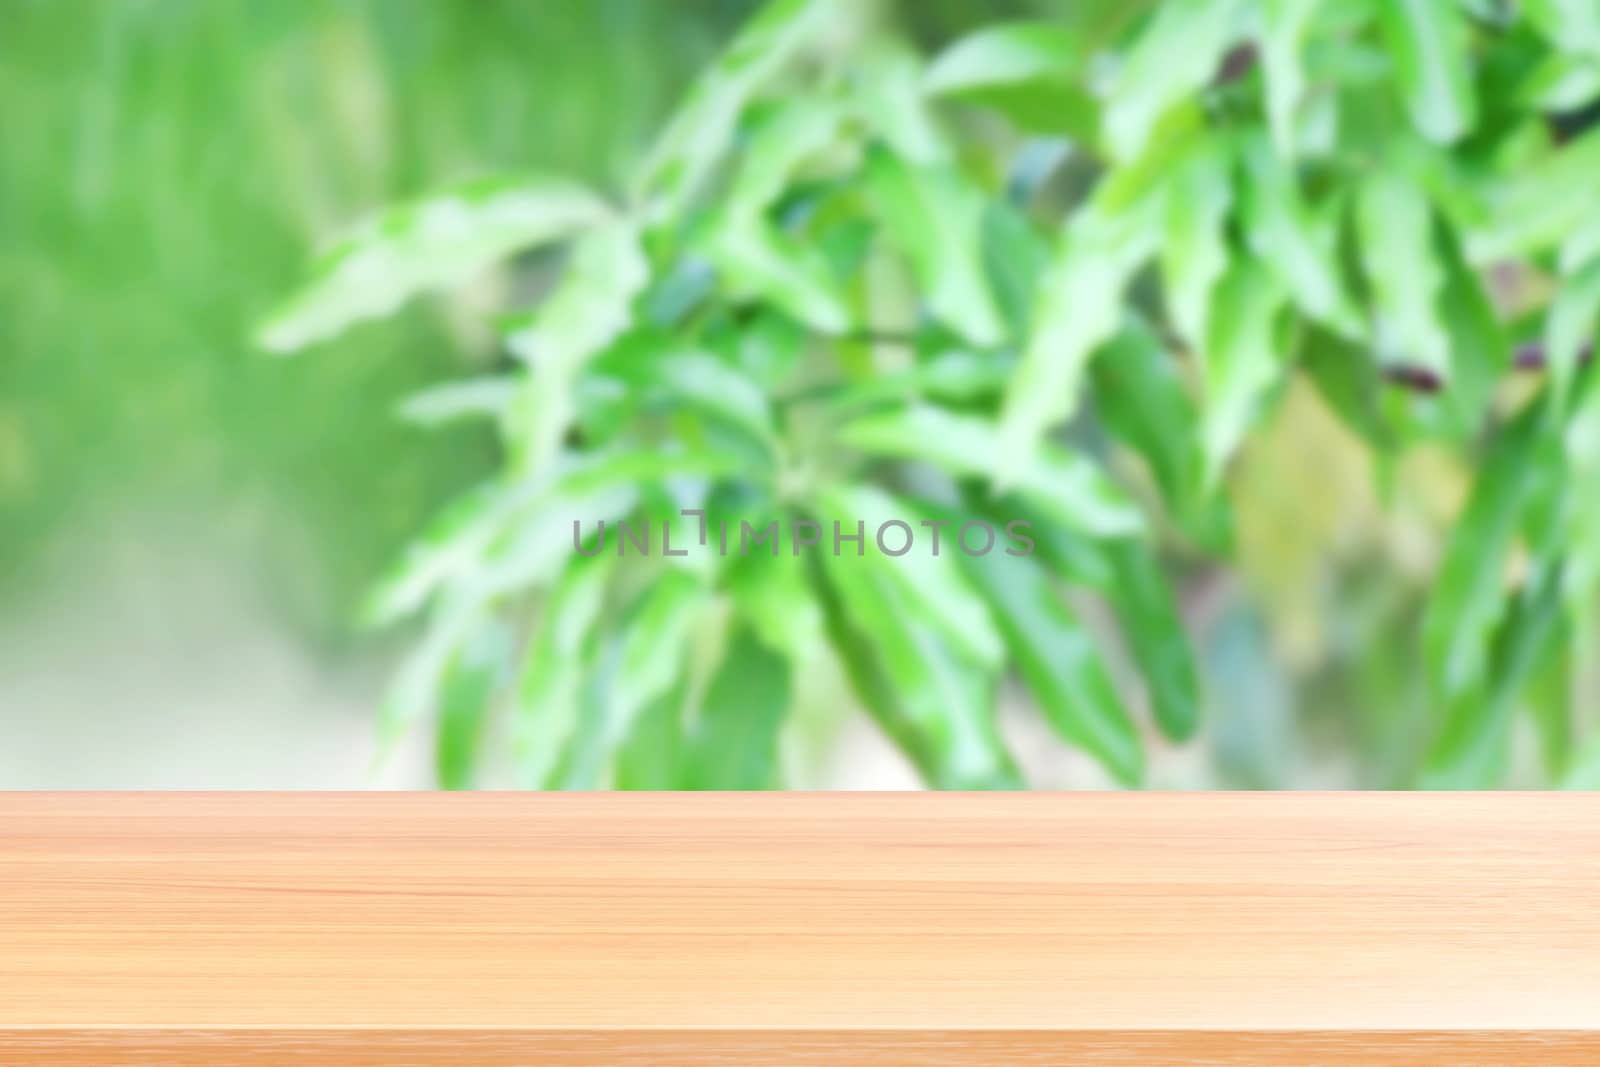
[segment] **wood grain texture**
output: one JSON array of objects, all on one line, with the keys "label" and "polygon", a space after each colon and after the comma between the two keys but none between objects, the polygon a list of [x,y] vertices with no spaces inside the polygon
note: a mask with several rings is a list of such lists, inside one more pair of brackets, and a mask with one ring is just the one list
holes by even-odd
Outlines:
[{"label": "wood grain texture", "polygon": [[141,1064],[745,1064],[1293,1064],[1600,1063],[1600,796],[1587,794],[1169,794],[857,795],[193,794],[16,794],[0,796],[0,1063]]},{"label": "wood grain texture", "polygon": [[487,1031],[279,1030],[207,1031],[0,1031],[0,1064],[84,1067],[416,1067],[525,1067],[548,1064],[569,1067],[972,1067],[1372,1067],[1591,1067],[1600,1062],[1600,1037],[1593,1033],[1282,1032],[1006,1031]]}]

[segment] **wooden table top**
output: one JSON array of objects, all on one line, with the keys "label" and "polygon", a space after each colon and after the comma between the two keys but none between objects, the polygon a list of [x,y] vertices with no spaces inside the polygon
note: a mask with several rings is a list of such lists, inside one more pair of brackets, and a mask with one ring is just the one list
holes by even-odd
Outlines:
[{"label": "wooden table top", "polygon": [[0,794],[0,1063],[603,1064],[1351,1063],[1600,1063],[1600,794],[44,794]]}]

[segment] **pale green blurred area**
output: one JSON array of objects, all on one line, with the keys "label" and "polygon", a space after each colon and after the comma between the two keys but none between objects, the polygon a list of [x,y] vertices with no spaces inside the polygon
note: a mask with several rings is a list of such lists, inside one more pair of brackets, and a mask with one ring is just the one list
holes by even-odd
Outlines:
[{"label": "pale green blurred area", "polygon": [[[275,360],[251,346],[254,324],[296,284],[317,247],[376,208],[472,175],[549,172],[576,175],[612,191],[696,70],[756,5],[745,0],[8,0],[0,17],[0,503],[0,787],[359,787],[368,783],[427,784],[424,759],[369,775],[372,721],[394,652],[408,636],[361,633],[352,623],[361,593],[439,503],[493,468],[492,435],[471,427],[431,436],[394,419],[395,404],[421,386],[467,373],[495,356],[480,315],[496,294],[471,293],[356,330],[305,359]],[[962,0],[918,5],[910,30],[936,41],[997,9]]]},{"label": "pale green blurred area", "polygon": [[0,786],[359,785],[388,642],[357,634],[349,623],[361,591],[439,501],[491,468],[491,439],[470,429],[432,438],[393,419],[398,399],[493,356],[472,315],[427,306],[353,333],[308,360],[276,361],[251,347],[253,324],[294,285],[318,245],[372,209],[465,176],[550,170],[611,183],[695,69],[751,4],[600,1],[572,4],[422,0],[12,0],[0,34],[0,453]]},{"label": "pale green blurred area", "polygon": [[[0,787],[280,787],[427,784],[426,759],[404,757],[371,776],[371,723],[393,652],[408,636],[363,634],[350,623],[361,592],[440,502],[494,468],[493,440],[486,429],[429,434],[394,420],[396,402],[425,384],[469,373],[498,358],[481,313],[499,304],[489,283],[445,302],[418,303],[391,321],[360,327],[304,359],[276,360],[251,347],[252,326],[293,287],[317,245],[372,209],[470,175],[549,171],[577,175],[612,191],[695,70],[754,5],[744,0],[7,0],[0,32],[0,580]],[[1153,752],[1152,786],[1386,786],[1425,742],[1423,679],[1412,638],[1443,533],[1467,482],[1452,460],[1423,454],[1407,459],[1381,502],[1366,452],[1308,393],[1294,395],[1244,457],[1236,479],[1240,562],[1228,570],[1193,560],[1182,587],[1212,698],[1203,740],[1183,750]],[[857,719],[844,719],[805,785],[902,786],[915,782],[902,760]],[[981,20],[1042,6],[948,0],[900,6],[908,34],[932,45]],[[1100,773],[1016,717],[1016,751],[1041,786],[1104,786]]]}]

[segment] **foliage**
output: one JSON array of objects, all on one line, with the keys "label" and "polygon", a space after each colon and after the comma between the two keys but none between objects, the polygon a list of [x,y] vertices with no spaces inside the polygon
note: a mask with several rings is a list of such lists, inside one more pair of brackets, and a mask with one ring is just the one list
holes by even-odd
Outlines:
[{"label": "foliage", "polygon": [[[428,528],[372,601],[379,622],[426,611],[427,627],[385,713],[388,738],[433,719],[445,784],[471,785],[486,762],[526,786],[754,787],[781,783],[780,742],[805,678],[837,661],[865,707],[932,786],[980,789],[1024,784],[995,712],[1002,681],[1015,672],[1050,727],[1124,784],[1137,784],[1152,737],[1189,738],[1204,704],[1176,589],[1172,556],[1227,557],[1234,547],[1230,484],[1239,452],[1302,384],[1370,447],[1378,479],[1416,449],[1452,449],[1478,470],[1433,585],[1421,634],[1428,735],[1395,777],[1408,784],[1487,787],[1504,778],[1521,694],[1590,639],[1600,557],[1600,386],[1586,369],[1600,304],[1600,215],[1588,190],[1600,168],[1600,131],[1587,123],[1600,90],[1600,43],[1581,5],[1458,0],[1204,0],[1145,5],[1099,0],[1054,21],[992,24],[926,62],[844,0],[777,0],[751,21],[700,78],[623,195],[608,203],[550,179],[454,190],[394,211],[350,240],[263,335],[287,348],[518,251],[513,270],[536,275],[564,243],[565,264],[530,309],[506,321],[507,374],[440,387],[413,410],[494,419],[506,465]],[[1039,551],[1027,557],[864,553],[576,557],[572,520],[665,520],[685,507],[730,521],[989,520],[1033,516]],[[1536,716],[1554,778],[1579,726],[1564,703]],[[1309,482],[1319,478],[1317,455],[1294,457]]]},{"label": "foliage", "polygon": [[[708,0],[675,4],[441,4],[425,0],[160,0],[17,0],[7,4],[0,40],[0,110],[15,116],[0,141],[0,602],[32,624],[40,595],[59,598],[62,581],[83,581],[107,599],[101,570],[137,567],[127,556],[206,553],[241,569],[274,611],[263,623],[318,658],[351,646],[348,607],[434,507],[495,464],[493,432],[481,426],[439,438],[393,419],[393,406],[423,385],[495,359],[492,335],[472,311],[494,298],[479,285],[456,290],[446,311],[412,306],[386,323],[344,334],[323,359],[287,362],[258,358],[249,329],[301,274],[308,246],[335,221],[471,173],[548,167],[594,177],[632,157],[673,94],[734,23]],[[188,601],[167,594],[149,610],[177,615]],[[532,71],[526,57],[536,47],[546,54]],[[182,674],[168,680],[174,691],[194,682]]]}]

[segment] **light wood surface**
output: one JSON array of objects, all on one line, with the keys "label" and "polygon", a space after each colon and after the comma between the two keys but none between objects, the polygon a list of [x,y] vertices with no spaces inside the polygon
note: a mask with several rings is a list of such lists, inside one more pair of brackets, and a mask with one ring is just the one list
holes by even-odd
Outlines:
[{"label": "light wood surface", "polygon": [[203,794],[0,794],[0,1064],[616,1064],[1392,1064],[1600,1064],[1600,796],[1588,794],[1169,794],[855,795]]}]

